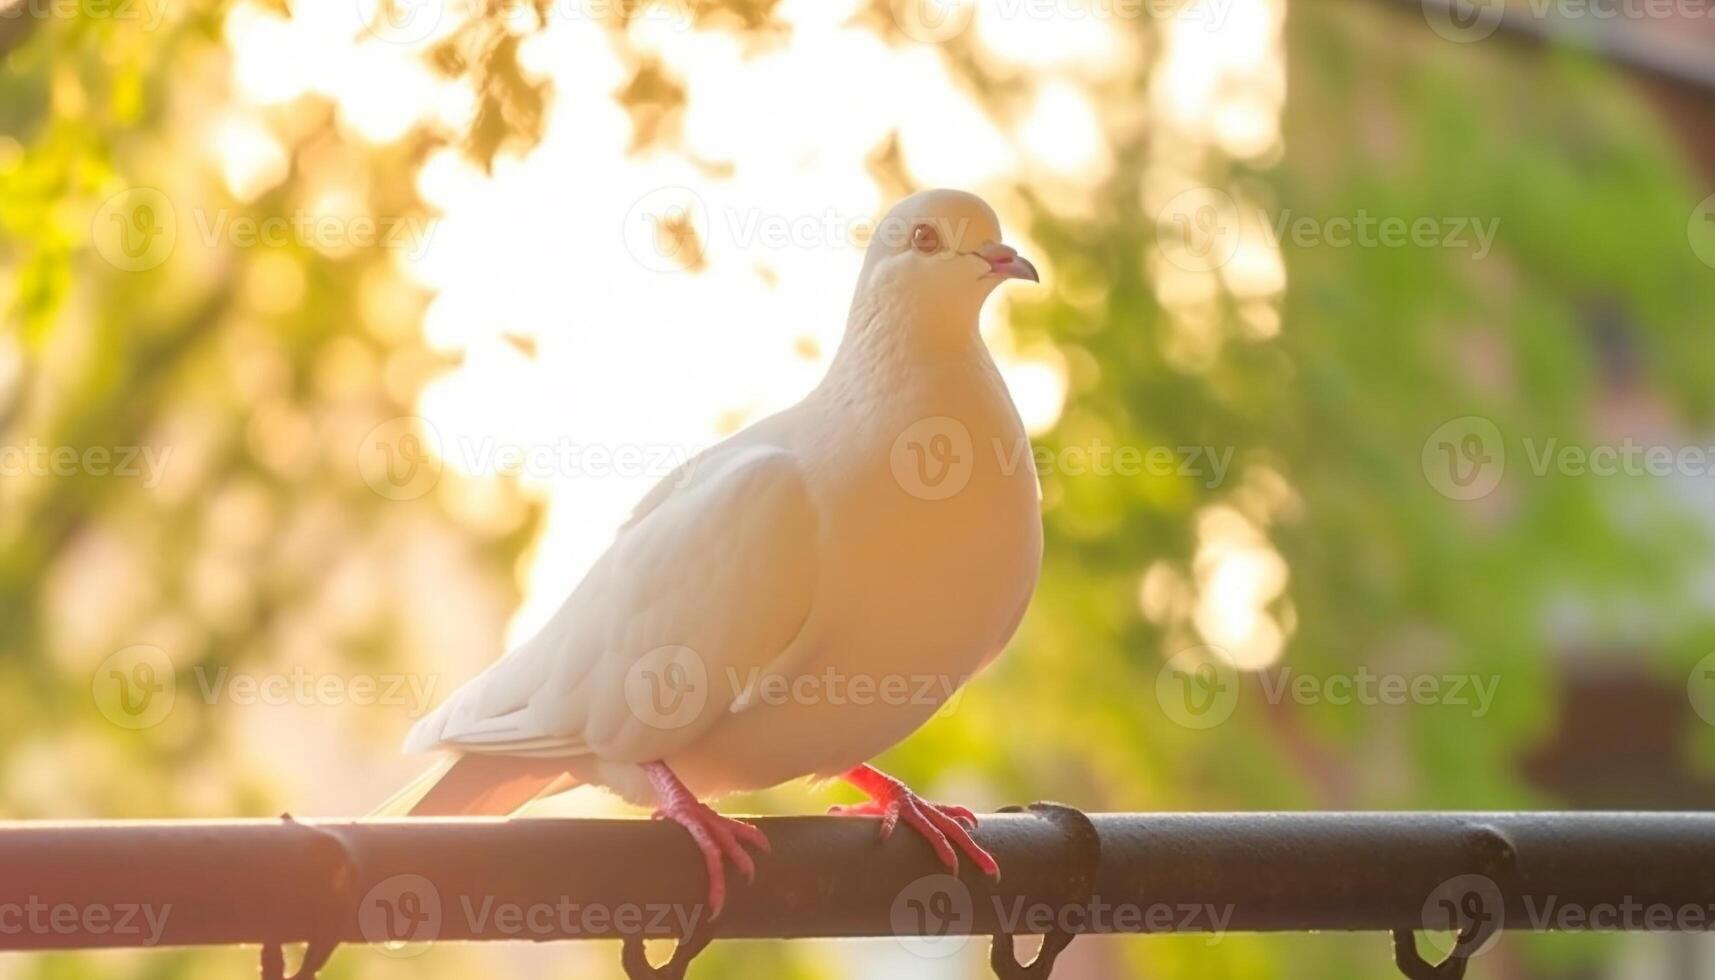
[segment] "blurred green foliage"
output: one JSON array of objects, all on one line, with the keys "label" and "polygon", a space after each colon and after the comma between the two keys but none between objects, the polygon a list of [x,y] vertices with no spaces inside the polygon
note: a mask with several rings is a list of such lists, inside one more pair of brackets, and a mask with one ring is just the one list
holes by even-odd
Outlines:
[{"label": "blurred green foliage", "polygon": [[[1150,218],[1136,179],[1161,134],[1143,126],[1116,140],[1118,167],[1091,217],[1037,207],[1032,230],[1060,274],[1050,298],[1014,308],[1020,343],[1051,343],[1067,361],[1071,393],[1047,451],[1092,444],[1231,447],[1235,463],[1224,482],[1167,474],[1124,480],[1044,474],[1048,547],[1040,593],[1012,652],[945,717],[883,761],[926,791],[989,794],[988,805],[1055,797],[1093,810],[1561,807],[1585,801],[1526,777],[1526,760],[1560,737],[1564,685],[1591,669],[1641,673],[1678,692],[1715,637],[1698,585],[1709,570],[1706,509],[1666,481],[1532,475],[1521,439],[1603,444],[1643,406],[1661,440],[1709,433],[1715,377],[1715,277],[1687,246],[1686,219],[1700,194],[1684,158],[1635,85],[1587,57],[1493,44],[1449,45],[1383,4],[1297,4],[1290,10],[1284,157],[1264,168],[1214,160],[1207,180],[1268,215],[1448,217],[1498,221],[1493,252],[1480,261],[1461,248],[1280,246],[1287,277],[1278,336],[1258,336],[1237,297],[1223,295],[1192,359],[1148,272],[1165,228]],[[195,135],[178,126],[179,108],[225,71],[217,52],[224,3],[203,3],[147,34],[100,16],[11,21],[0,109],[0,350],[22,366],[0,385],[0,435],[77,447],[185,440],[190,476],[160,491],[99,478],[0,482],[0,810],[13,817],[263,814],[281,809],[264,759],[236,759],[218,715],[190,710],[145,735],[117,731],[90,708],[90,674],[118,623],[127,637],[167,637],[210,668],[280,655],[353,554],[367,554],[393,584],[403,543],[429,536],[447,546],[410,559],[456,562],[506,601],[539,515],[519,497],[502,523],[472,524],[434,497],[402,506],[370,492],[343,454],[368,427],[403,414],[439,366],[416,329],[423,301],[378,254],[236,250],[135,274],[92,256],[90,217],[122,187],[151,184],[256,215],[287,213],[315,152],[356,168],[377,213],[420,213],[409,179],[427,147],[452,142],[486,165],[535,145],[547,98],[621,98],[647,141],[679,98],[670,64],[642,63],[621,92],[551,92],[518,68],[519,21],[500,3],[431,54],[440,71],[469,81],[480,102],[470,132],[415,131],[395,146],[351,145],[314,103],[281,122],[294,136],[292,174],[256,202],[234,202],[213,177],[180,165]],[[1279,552],[1290,578],[1266,611],[1286,632],[1284,663],[1302,674],[1462,675],[1499,681],[1493,710],[1478,718],[1466,704],[1353,709],[1266,699],[1250,674],[1231,722],[1204,731],[1175,724],[1157,696],[1165,658],[1193,644],[1201,549],[1220,528],[1254,530],[1257,550]],[[1237,937],[1102,941],[1100,950],[1144,976],[1327,978],[1385,975],[1385,946],[1377,937]],[[1464,502],[1438,493],[1423,454],[1438,426],[1466,415],[1491,419],[1508,443],[1509,473],[1494,494]],[[389,583],[368,616],[308,641],[342,662],[409,663],[411,589]],[[224,975],[243,955],[217,951],[123,957],[39,956],[18,977]],[[738,944],[708,953],[708,972],[810,977],[838,969],[817,946]],[[1473,975],[1526,977],[1609,954],[1595,939],[1508,940]],[[697,3],[698,29],[768,35],[770,4]],[[344,956],[327,976],[459,974],[460,958],[439,951],[406,965]],[[70,589],[75,608],[55,607],[58,579],[104,572],[124,577],[111,591]],[[1708,760],[1714,740],[1687,710],[1681,738]],[[748,804],[793,809],[815,798],[786,789]],[[212,576],[228,593],[213,609],[194,598]],[[1004,103],[1006,86],[971,78],[982,97]],[[81,625],[69,637],[49,635],[54,614]],[[1139,598],[1153,575],[1158,603]]]}]

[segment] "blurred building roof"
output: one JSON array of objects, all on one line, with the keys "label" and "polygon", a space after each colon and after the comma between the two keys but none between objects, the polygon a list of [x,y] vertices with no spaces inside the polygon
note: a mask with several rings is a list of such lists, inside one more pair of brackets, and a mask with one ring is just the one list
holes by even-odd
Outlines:
[{"label": "blurred building roof", "polygon": [[[1711,184],[1715,186],[1715,0],[1581,0],[1557,3],[1534,0],[1502,0],[1506,13],[1496,26],[1500,35],[1531,43],[1568,44],[1591,48],[1638,75]],[[1474,16],[1488,16],[1497,0],[1393,0],[1421,12],[1439,7],[1438,15],[1469,23]]]}]

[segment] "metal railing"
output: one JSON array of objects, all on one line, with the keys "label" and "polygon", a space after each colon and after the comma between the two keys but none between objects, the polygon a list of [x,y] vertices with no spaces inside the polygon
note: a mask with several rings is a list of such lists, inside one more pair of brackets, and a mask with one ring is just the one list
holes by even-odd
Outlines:
[{"label": "metal railing", "polygon": [[[977,837],[1002,863],[1003,880],[943,874],[922,841],[902,834],[883,844],[872,821],[835,816],[758,819],[774,845],[751,885],[738,884],[719,921],[706,921],[702,861],[682,830],[664,821],[575,819],[201,822],[0,825],[0,949],[20,950],[261,944],[264,977],[284,976],[282,944],[309,943],[299,977],[313,976],[341,943],[619,939],[632,977],[682,977],[692,955],[716,938],[996,936],[992,960],[1001,977],[1046,977],[1059,950],[1081,933],[1371,931],[1394,933],[1397,964],[1410,977],[1458,977],[1469,957],[1502,930],[1700,931],[1715,927],[1715,813],[1400,813],[1086,814],[1040,803],[1028,810],[984,817]],[[1457,933],[1450,957],[1436,967],[1419,958],[1411,935],[1418,929]],[[680,939],[673,962],[653,968],[642,957],[644,938]],[[1036,963],[1018,964],[1009,935],[1046,935]]]}]

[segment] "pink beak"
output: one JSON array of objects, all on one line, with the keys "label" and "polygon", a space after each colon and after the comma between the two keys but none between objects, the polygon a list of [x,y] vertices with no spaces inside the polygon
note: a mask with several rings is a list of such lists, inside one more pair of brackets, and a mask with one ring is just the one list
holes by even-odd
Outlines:
[{"label": "pink beak", "polygon": [[998,243],[989,243],[978,249],[975,254],[990,264],[989,272],[985,277],[993,277],[1005,279],[1023,279],[1039,283],[1039,275],[1033,264],[1018,254],[1016,250],[1006,245]]}]

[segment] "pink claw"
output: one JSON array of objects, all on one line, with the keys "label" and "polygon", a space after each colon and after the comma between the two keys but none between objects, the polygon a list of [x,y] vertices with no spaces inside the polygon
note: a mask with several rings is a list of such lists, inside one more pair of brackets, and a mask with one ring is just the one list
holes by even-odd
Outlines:
[{"label": "pink claw", "polygon": [[958,853],[962,851],[983,874],[997,881],[1001,878],[997,861],[974,840],[969,831],[977,828],[977,818],[967,807],[928,803],[897,780],[865,764],[845,774],[845,779],[872,797],[871,801],[860,804],[832,807],[830,814],[881,817],[880,839],[889,839],[900,821],[918,832],[932,847],[941,863],[954,873],[958,870]]},{"label": "pink claw", "polygon": [[644,766],[663,804],[655,815],[656,819],[670,819],[685,828],[703,855],[709,883],[708,897],[710,921],[717,920],[723,910],[726,897],[725,862],[730,860],[747,881],[754,881],[756,870],[755,861],[743,845],[749,844],[766,853],[771,851],[771,845],[764,833],[753,825],[720,815],[696,799],[665,765],[657,762]]}]

